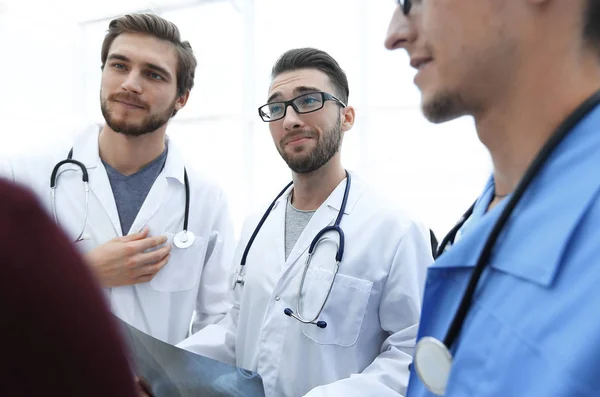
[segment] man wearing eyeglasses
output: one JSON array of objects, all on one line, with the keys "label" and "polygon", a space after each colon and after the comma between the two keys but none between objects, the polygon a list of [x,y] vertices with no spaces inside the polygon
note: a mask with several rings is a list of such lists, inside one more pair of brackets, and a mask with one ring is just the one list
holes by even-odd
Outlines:
[{"label": "man wearing eyeglasses", "polygon": [[467,115],[474,117],[478,137],[489,151],[494,170],[478,199],[454,230],[461,229],[461,239],[446,250],[428,270],[422,316],[408,396],[421,397],[437,395],[494,397],[515,396],[592,397],[600,396],[600,252],[600,0],[430,0],[409,2],[401,0],[389,26],[386,48],[406,50],[417,73],[414,80],[422,95],[422,111],[430,121],[439,123]]},{"label": "man wearing eyeglasses", "polygon": [[270,209],[248,219],[244,226],[235,261],[233,307],[224,320],[199,332],[180,344],[184,348],[259,373],[262,377],[266,395],[275,397],[322,396],[397,396],[405,393],[420,308],[420,299],[426,267],[432,262],[429,231],[402,212],[392,208],[376,195],[358,174],[345,172],[341,162],[341,145],[344,136],[354,125],[355,111],[348,103],[349,90],[346,75],[335,60],[323,51],[309,48],[291,50],[282,55],[273,68],[267,103],[259,108],[259,115],[268,125],[276,148],[292,172],[293,185],[286,187]]}]

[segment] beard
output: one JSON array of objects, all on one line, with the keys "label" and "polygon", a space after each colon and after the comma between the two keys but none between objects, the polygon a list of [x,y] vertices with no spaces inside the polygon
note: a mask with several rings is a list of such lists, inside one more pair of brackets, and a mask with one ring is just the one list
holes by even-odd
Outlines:
[{"label": "beard", "polygon": [[[328,162],[340,149],[342,137],[341,130],[341,116],[339,116],[336,125],[332,128],[324,133],[320,137],[312,132],[309,137],[317,138],[316,145],[308,154],[303,155],[291,155],[285,152],[284,148],[289,136],[283,138],[280,142],[278,149],[281,156],[291,170],[298,174],[303,174],[312,172],[320,168]],[[294,148],[294,153],[299,153],[306,149],[301,147]]]},{"label": "beard", "polygon": [[143,118],[140,122],[136,123],[129,122],[124,118],[117,120],[111,112],[109,108],[109,101],[122,100],[132,104],[141,106],[148,110],[148,106],[135,96],[127,94],[112,94],[108,98],[104,98],[101,91],[101,111],[106,123],[113,131],[129,136],[139,136],[156,131],[167,123],[174,113],[176,100],[175,99],[165,111],[159,113],[149,114]]},{"label": "beard", "polygon": [[432,99],[422,102],[422,111],[426,119],[433,123],[443,123],[457,118],[463,116],[468,113],[466,104],[462,97],[459,93],[445,92],[436,93]]}]

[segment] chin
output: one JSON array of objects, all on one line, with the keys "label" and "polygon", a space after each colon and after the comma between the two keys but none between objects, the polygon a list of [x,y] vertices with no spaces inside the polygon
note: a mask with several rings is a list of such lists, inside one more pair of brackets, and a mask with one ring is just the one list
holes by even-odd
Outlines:
[{"label": "chin", "polygon": [[139,127],[139,123],[133,123],[125,119],[115,119],[111,120],[113,125],[118,129],[121,130],[126,130]]},{"label": "chin", "polygon": [[460,94],[448,91],[444,92],[438,92],[430,95],[422,94],[422,100],[421,109],[426,119],[431,122],[437,124],[453,120],[467,114],[464,108],[462,99]]},{"label": "chin", "polygon": [[303,145],[290,146],[288,145],[285,146],[284,149],[288,156],[295,157],[305,157],[309,154],[311,149],[307,147],[307,146],[303,144]]}]

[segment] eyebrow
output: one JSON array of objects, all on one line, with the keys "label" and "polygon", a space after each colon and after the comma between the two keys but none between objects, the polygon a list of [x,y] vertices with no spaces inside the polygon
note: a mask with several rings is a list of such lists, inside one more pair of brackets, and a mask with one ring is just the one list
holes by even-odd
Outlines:
[{"label": "eyebrow", "polygon": [[[164,75],[168,80],[172,80],[172,75],[164,68],[160,66],[150,63],[145,63],[144,66],[145,67],[152,70],[156,71]],[[111,54],[108,56],[108,60],[120,60],[126,62],[130,62],[131,64],[131,60],[127,57],[123,55],[119,54]]]},{"label": "eyebrow", "polygon": [[[309,86],[298,86],[300,87],[296,87],[293,91],[293,94],[296,95],[309,92],[321,92],[322,90],[318,88]],[[271,103],[274,100],[279,98],[283,94],[279,91],[277,91],[274,93],[268,98],[267,103]]]}]

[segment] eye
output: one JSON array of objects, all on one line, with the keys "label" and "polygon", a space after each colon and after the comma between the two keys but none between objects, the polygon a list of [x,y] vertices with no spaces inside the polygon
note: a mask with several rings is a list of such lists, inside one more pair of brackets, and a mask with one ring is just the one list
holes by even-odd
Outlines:
[{"label": "eye", "polygon": [[115,63],[111,65],[113,66],[112,67],[117,69],[124,70],[126,69],[126,66],[123,64],[119,63]]},{"label": "eye", "polygon": [[280,105],[273,105],[269,106],[269,109],[272,114],[276,114],[281,112],[282,108]]},{"label": "eye", "polygon": [[300,111],[306,112],[315,110],[322,107],[322,99],[320,95],[316,94],[307,94],[297,98],[294,102]]},{"label": "eye", "polygon": [[164,80],[164,79],[160,74],[153,72],[151,72],[148,74],[151,79],[158,80]]}]

